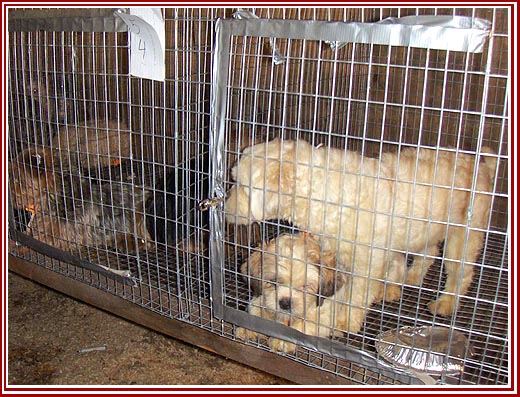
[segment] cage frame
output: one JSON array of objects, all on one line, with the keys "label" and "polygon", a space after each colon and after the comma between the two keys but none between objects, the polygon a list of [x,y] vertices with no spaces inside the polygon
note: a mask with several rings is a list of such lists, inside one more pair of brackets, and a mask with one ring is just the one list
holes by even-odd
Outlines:
[{"label": "cage frame", "polygon": [[[159,331],[194,344],[246,364],[251,365],[270,373],[287,378],[287,365],[298,370],[292,371],[289,379],[299,383],[306,384],[311,383],[334,384],[348,383],[344,377],[336,376],[325,371],[313,368],[308,365],[285,358],[277,354],[246,346],[240,343],[223,338],[208,331],[173,319],[166,321],[164,317],[158,314],[137,306],[136,310],[142,316],[144,311],[150,319],[146,325]],[[111,294],[77,281],[13,256],[9,256],[9,269],[17,273],[86,302],[110,311],[123,317],[133,320],[138,317],[131,311],[132,303]],[[242,354],[243,350],[256,353],[259,357],[253,359],[250,354]],[[226,347],[221,349],[218,347],[223,339]],[[112,302],[106,306],[101,302],[106,299]],[[210,339],[211,343],[204,342],[205,337]],[[151,326],[156,322],[160,322],[160,326]],[[266,361],[259,364],[260,357]],[[190,328],[188,332],[185,334],[186,328]],[[120,281],[117,277],[115,283]]]}]

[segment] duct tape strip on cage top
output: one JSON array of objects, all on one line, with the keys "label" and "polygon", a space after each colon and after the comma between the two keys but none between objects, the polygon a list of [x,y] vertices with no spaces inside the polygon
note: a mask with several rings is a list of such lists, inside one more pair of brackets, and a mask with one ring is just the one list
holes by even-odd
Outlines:
[{"label": "duct tape strip on cage top", "polygon": [[126,23],[113,13],[125,11],[127,9],[99,8],[51,8],[47,9],[22,10],[12,9],[8,9],[8,32],[46,31],[51,32],[124,32],[128,31],[128,27]]},{"label": "duct tape strip on cage top", "polygon": [[[337,49],[348,43],[387,45],[478,53],[482,52],[486,41],[491,35],[491,24],[488,20],[475,17],[432,15],[422,16],[390,17],[374,23],[360,22],[337,22],[260,19],[242,12],[233,14],[238,21],[247,21],[247,23],[237,24],[233,27],[234,33],[242,35],[252,35],[260,29],[263,37],[268,37],[271,41],[275,38],[286,38],[316,40],[322,40],[329,44],[332,49]],[[282,56],[273,44],[272,47],[277,63]],[[241,32],[234,30],[241,28]]]}]

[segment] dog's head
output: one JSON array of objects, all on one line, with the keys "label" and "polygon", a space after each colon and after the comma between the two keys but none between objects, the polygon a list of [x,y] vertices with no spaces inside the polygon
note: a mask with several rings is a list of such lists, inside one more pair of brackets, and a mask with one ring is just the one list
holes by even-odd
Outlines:
[{"label": "dog's head", "polygon": [[56,189],[54,175],[52,171],[53,165],[53,155],[50,148],[32,148],[21,151],[9,164],[9,172],[10,192],[14,208],[23,208],[33,213],[41,211],[43,204],[48,198],[49,194],[54,194]]},{"label": "dog's head", "polygon": [[26,102],[26,111],[31,117],[44,123],[64,122],[66,119],[71,117],[71,105],[70,101],[66,99],[65,94],[67,90],[65,76],[58,74],[54,75],[48,74],[37,76],[38,75],[27,76],[19,81],[23,85],[24,99]]},{"label": "dog's head", "polygon": [[231,170],[232,176],[237,185],[229,190],[225,206],[227,222],[241,224],[248,224],[259,221],[280,217],[279,210],[282,201],[292,196],[295,184],[295,169],[296,141],[274,139],[274,140],[254,145],[245,149],[239,160]]},{"label": "dog's head", "polygon": [[325,298],[332,296],[344,283],[344,275],[335,271],[336,264],[335,255],[329,251],[322,251],[321,247],[309,234],[300,234],[296,235],[282,235],[262,245],[262,251],[255,251],[241,267],[242,274],[248,279],[254,294],[260,297],[260,304],[263,310],[269,313],[268,317],[287,324],[294,318],[306,318],[306,314],[320,306]]}]

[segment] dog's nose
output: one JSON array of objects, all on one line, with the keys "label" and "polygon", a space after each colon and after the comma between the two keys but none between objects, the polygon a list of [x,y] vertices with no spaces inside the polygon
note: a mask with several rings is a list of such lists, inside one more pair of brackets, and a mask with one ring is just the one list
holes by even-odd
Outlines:
[{"label": "dog's nose", "polygon": [[282,310],[284,310],[289,311],[291,308],[291,299],[287,297],[285,297],[279,300],[279,305]]}]

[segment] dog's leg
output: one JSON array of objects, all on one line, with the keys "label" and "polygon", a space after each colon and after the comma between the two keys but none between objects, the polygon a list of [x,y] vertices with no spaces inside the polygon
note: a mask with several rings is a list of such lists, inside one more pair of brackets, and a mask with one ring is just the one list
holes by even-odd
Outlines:
[{"label": "dog's leg", "polygon": [[[472,214],[469,219],[469,229],[462,227],[448,227],[448,232],[445,244],[445,265],[447,276],[444,292],[438,300],[429,304],[430,311],[442,315],[450,315],[457,309],[459,296],[467,294],[473,278],[474,269],[472,264],[476,262],[480,254],[486,233],[476,229],[484,230],[488,228],[489,216],[491,208],[491,195],[487,194],[475,193],[474,202],[464,211]],[[476,187],[477,191],[485,191],[492,192],[493,179],[497,163],[496,158],[486,158],[479,164],[480,168]],[[493,153],[491,149],[483,147],[483,152]]]},{"label": "dog's leg", "polygon": [[389,263],[388,273],[386,277],[387,283],[386,281],[383,287],[384,293],[384,300],[387,302],[397,301],[401,298],[402,286],[406,269],[406,257],[399,253],[392,253],[390,258]]},{"label": "dog's leg", "polygon": [[[115,239],[115,247],[118,251],[134,254],[138,254],[139,250],[144,251],[148,247],[148,243],[145,238],[139,237],[132,233],[117,232],[116,238]],[[110,246],[114,244],[113,242],[106,242]]]},{"label": "dog's leg", "polygon": [[[337,318],[337,327],[345,332],[358,333],[362,327],[366,313],[366,309],[370,300],[368,292],[369,286],[369,281],[366,276],[353,276],[351,280],[347,281],[344,287],[345,291],[346,299],[349,304],[342,305],[342,309]],[[381,283],[377,282],[379,285],[377,296],[373,301],[381,298]],[[371,281],[371,283],[376,283],[375,281]]]},{"label": "dog's leg", "polygon": [[[291,354],[295,352],[297,348],[296,344],[283,340],[275,338],[269,338],[268,343],[269,347],[274,351],[279,351],[284,352],[288,354]],[[292,326],[290,327],[296,329],[301,332],[304,332],[303,328],[303,321],[299,321],[296,327]],[[308,331],[304,333],[309,334]]]},{"label": "dog's leg", "polygon": [[235,332],[235,337],[238,339],[247,341],[256,340],[260,338],[266,339],[264,338],[267,338],[263,335],[251,330],[242,327],[238,327]]},{"label": "dog's leg", "polygon": [[177,248],[181,250],[185,253],[190,253],[196,255],[203,255],[204,251],[205,251],[206,247],[205,241],[208,236],[205,232],[201,232],[201,235],[197,237],[191,236],[193,237],[187,237],[178,242]]},{"label": "dog's leg", "polygon": [[354,276],[352,279],[351,291],[347,291],[350,297],[350,305],[344,305],[343,315],[339,317],[340,321],[338,328],[351,333],[359,333],[363,326],[364,320],[366,316],[368,308],[374,303],[381,299],[383,282],[367,278],[366,276]]},{"label": "dog's leg", "polygon": [[[262,301],[260,295],[252,299],[249,304],[248,309],[249,314],[260,317],[265,318],[271,318],[268,314],[262,307]],[[243,340],[249,340],[266,339],[267,337],[254,331],[242,327],[238,327],[235,332],[235,338]]]},{"label": "dog's leg", "polygon": [[[428,306],[430,311],[437,314],[446,316],[452,314],[458,305],[458,297],[467,293],[473,278],[474,268],[470,263],[475,263],[480,253],[484,237],[484,233],[479,231],[470,230],[467,244],[465,244],[466,228],[462,227],[451,227],[448,232],[445,251],[445,260],[444,264],[447,275],[446,284],[443,292],[440,298],[436,301],[430,302]],[[465,248],[466,255],[464,264],[462,260]]]},{"label": "dog's leg", "polygon": [[[318,311],[317,308],[308,308],[305,313],[305,319],[294,320],[290,325],[290,327],[307,335],[327,337],[331,337],[331,328],[328,319],[327,314],[320,315],[323,311],[321,306]],[[290,342],[275,338],[269,338],[268,345],[275,351],[282,351],[289,354],[296,352],[297,345],[291,342]],[[330,305],[331,299],[327,299]],[[323,322],[319,324],[318,321]]]},{"label": "dog's leg", "polygon": [[62,222],[47,216],[43,216],[35,215],[32,219],[31,224],[28,228],[28,231],[32,237],[44,243],[52,246],[64,251],[70,252],[74,252],[78,251],[78,244],[81,244],[81,236],[75,232],[68,222],[64,221]]},{"label": "dog's leg", "polygon": [[[122,252],[133,254],[138,254],[139,251],[144,252],[147,248],[151,248],[152,246],[148,232],[145,230],[140,230],[140,235],[136,235],[131,232],[116,232],[115,240],[111,237],[106,243],[107,246],[113,246],[118,250]],[[146,237],[140,237],[144,235]]]},{"label": "dog's leg", "polygon": [[421,284],[424,277],[427,273],[429,269],[435,261],[435,256],[437,256],[439,252],[439,247],[435,244],[433,245],[429,245],[425,251],[426,257],[420,255],[416,255],[413,260],[413,262],[407,272],[405,284],[410,285],[418,286]]},{"label": "dog's leg", "polygon": [[[338,313],[336,321],[338,329],[353,333],[358,333],[361,329],[363,325],[367,310],[376,302],[382,299],[383,293],[383,283],[385,264],[388,259],[386,250],[378,249],[372,249],[366,246],[359,246],[356,248],[355,261],[351,266],[352,274],[345,284],[335,295],[335,299],[339,302],[347,302]],[[346,259],[340,258],[341,261]]]}]

